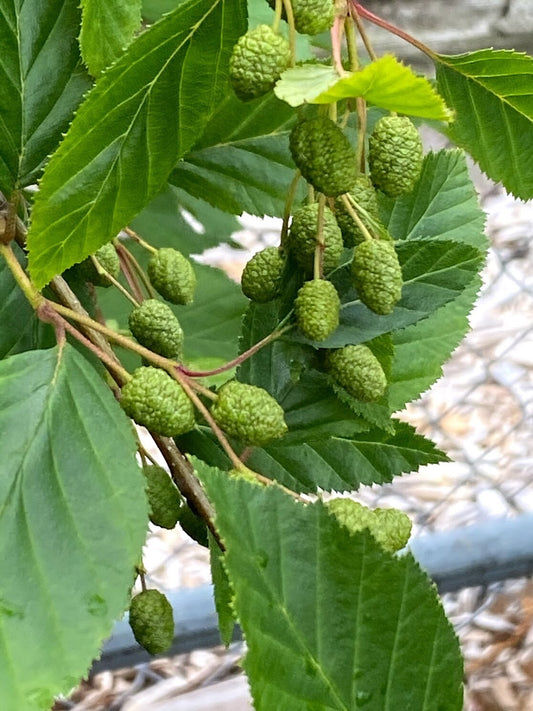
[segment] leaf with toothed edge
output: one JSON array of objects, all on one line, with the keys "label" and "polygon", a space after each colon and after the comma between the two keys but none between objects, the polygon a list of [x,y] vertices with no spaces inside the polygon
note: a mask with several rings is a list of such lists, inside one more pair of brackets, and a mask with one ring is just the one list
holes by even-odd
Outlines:
[{"label": "leaf with toothed edge", "polygon": [[0,71],[0,190],[9,199],[14,189],[30,185],[35,182],[47,159],[59,142],[84,94],[90,87],[90,80],[80,61],[77,37],[79,32],[80,12],[76,3],[69,0],[48,0],[44,3],[39,0],[0,0],[0,36],[2,40]]},{"label": "leaf with toothed edge", "polygon": [[42,287],[54,276],[91,254],[115,236],[161,189],[176,162],[195,142],[226,89],[229,58],[233,44],[245,28],[245,0],[188,0],[137,38],[114,65],[103,74],[80,108],[63,142],[48,165],[35,200],[28,240],[30,274],[37,287]]},{"label": "leaf with toothed edge", "polygon": [[135,458],[137,445],[132,427],[109,389],[88,362],[67,343],[63,347],[14,355],[0,362],[0,431],[2,435],[2,462],[0,466],[0,683],[3,711],[37,711],[49,707],[57,693],[68,693],[90,666],[115,621],[127,607],[130,588],[134,581],[134,566],[138,563],[148,524],[144,478]]},{"label": "leaf with toothed edge", "polygon": [[216,510],[216,525],[226,545],[225,564],[235,592],[234,606],[246,639],[247,651],[244,664],[257,711],[287,710],[390,711],[395,708],[431,711],[459,711],[462,707],[462,662],[458,640],[443,610],[435,587],[410,554],[397,557],[383,550],[367,530],[350,534],[321,502],[306,504],[296,501],[275,486],[262,487],[229,477],[198,462],[195,467]]}]

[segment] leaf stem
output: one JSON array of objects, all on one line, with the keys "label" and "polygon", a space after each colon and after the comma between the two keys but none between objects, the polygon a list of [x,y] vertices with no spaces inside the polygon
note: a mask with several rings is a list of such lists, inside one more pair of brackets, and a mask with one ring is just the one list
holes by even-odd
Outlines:
[{"label": "leaf stem", "polygon": [[289,187],[284,207],[282,227],[280,235],[280,248],[284,249],[286,246],[287,237],[289,229],[289,222],[291,215],[293,202],[301,175],[300,171],[297,169]]},{"label": "leaf stem", "polygon": [[377,61],[377,56],[372,46],[371,42],[364,26],[359,15],[360,5],[356,2],[352,3],[351,13],[369,56],[372,61]]},{"label": "leaf stem", "polygon": [[123,231],[132,239],[144,248],[154,254],[158,253],[158,249],[154,247],[144,240],[133,230],[126,226]]},{"label": "leaf stem", "polygon": [[242,467],[242,462],[232,448],[227,439],[207,408],[202,402],[193,390],[188,378],[178,371],[176,369],[173,374],[175,378],[180,384],[194,405],[202,415],[210,427],[235,468]]},{"label": "leaf stem", "polygon": [[235,358],[221,366],[212,370],[202,371],[193,371],[180,364],[177,368],[185,375],[193,378],[202,377],[207,377],[219,374],[227,371],[241,364],[269,343],[278,338],[285,333],[293,328],[294,324],[288,324],[272,332],[251,347]]},{"label": "leaf stem", "polygon": [[103,276],[124,296],[136,307],[139,303],[107,270],[103,267],[98,259],[92,254],[91,258],[99,275]]},{"label": "leaf stem", "polygon": [[276,0],[275,7],[275,15],[272,24],[272,29],[276,34],[279,30],[279,27],[283,9],[283,0]]},{"label": "leaf stem", "polygon": [[139,278],[147,291],[150,298],[158,298],[157,294],[144,270],[130,250],[123,244],[119,243],[116,248],[119,255],[123,257],[125,261],[127,261]]},{"label": "leaf stem", "polygon": [[345,35],[346,39],[350,68],[353,73],[359,70],[359,60],[356,39],[356,34],[354,28],[354,21],[350,16],[346,16],[344,23]]},{"label": "leaf stem", "polygon": [[320,194],[318,202],[317,230],[316,239],[316,245],[314,255],[314,260],[313,271],[314,279],[321,279],[323,276],[323,258],[325,246],[324,227],[324,218],[326,198],[323,194]]},{"label": "leaf stem", "polygon": [[366,241],[371,241],[373,238],[371,234],[357,213],[353,206],[352,201],[348,195],[348,194],[341,195],[341,199],[345,208],[356,224],[362,233]]},{"label": "leaf stem", "polygon": [[44,297],[37,291],[19,262],[14,253],[10,244],[5,244],[0,241],[0,254],[4,257],[11,272],[18,285],[33,308],[36,309],[45,301]]},{"label": "leaf stem", "polygon": [[398,27],[371,12],[355,0],[351,0],[352,4],[352,9],[357,23],[357,16],[365,18],[374,24],[392,33],[411,44],[424,53],[433,60],[438,55],[426,45]]},{"label": "leaf stem", "polygon": [[283,7],[284,5],[289,31],[289,39],[290,57],[291,55],[290,64],[291,67],[295,66],[296,60],[296,33],[293,9],[290,0],[283,0]]}]

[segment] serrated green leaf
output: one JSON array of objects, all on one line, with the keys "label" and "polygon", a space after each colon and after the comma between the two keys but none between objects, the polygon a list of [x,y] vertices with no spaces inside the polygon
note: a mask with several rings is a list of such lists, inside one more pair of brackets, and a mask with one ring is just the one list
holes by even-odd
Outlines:
[{"label": "serrated green leaf", "polygon": [[[33,309],[16,282],[4,259],[0,257],[0,359],[28,350],[45,347],[55,340],[52,327],[42,322],[36,317]],[[14,244],[14,250],[21,263],[25,264],[25,259],[18,247]]]},{"label": "serrated green leaf", "polygon": [[468,315],[478,294],[482,281],[477,277],[459,297],[435,312],[425,320],[392,334],[395,347],[395,357],[389,385],[389,398],[391,410],[396,411],[401,409],[409,402],[415,399],[440,378],[442,374],[442,366],[459,344],[469,329]]},{"label": "serrated green leaf", "polygon": [[134,32],[140,27],[142,0],[114,0],[110,2],[103,0],[81,0],[82,16],[82,23],[79,41],[83,58],[92,75],[97,76],[117,59],[132,40]]},{"label": "serrated green leaf", "polygon": [[[308,434],[303,428],[301,441],[293,444],[288,436],[286,441],[273,442],[261,449],[255,449],[247,460],[247,466],[299,492],[315,493],[319,488],[325,491],[336,491],[355,490],[364,485],[389,483],[397,476],[418,470],[420,466],[447,461],[447,456],[437,449],[432,442],[417,434],[412,426],[397,421],[394,434],[377,428],[351,435],[342,433],[343,423],[340,419],[341,414],[337,412],[338,421],[330,414],[329,427],[322,433],[317,430]],[[317,411],[321,409],[323,403],[317,402]]]},{"label": "serrated green leaf", "polygon": [[[196,197],[202,198],[221,210],[235,214],[248,213],[261,216],[267,215],[282,216],[289,185],[294,177],[295,169],[289,150],[288,139],[295,112],[271,94],[247,103],[239,102],[229,87],[227,93],[199,141],[176,167],[169,181]],[[302,180],[296,195],[296,200],[302,199],[306,193],[306,182]]]},{"label": "serrated green leaf", "polygon": [[0,191],[9,198],[15,189],[29,185],[35,181],[49,154],[53,152],[90,82],[86,72],[80,65],[77,37],[79,30],[80,13],[76,3],[69,0],[49,0],[45,3],[35,0],[0,0],[0,35],[2,42],[0,69]]},{"label": "serrated green leaf", "polygon": [[232,605],[233,595],[233,591],[226,571],[224,565],[224,554],[220,549],[212,534],[208,531],[211,573],[214,590],[214,597],[217,614],[220,633],[222,641],[226,647],[231,643],[235,626],[235,616]]},{"label": "serrated green leaf", "polygon": [[235,606],[249,649],[244,663],[257,711],[327,709],[381,711],[385,709],[413,709],[428,711],[459,711],[462,707],[462,662],[457,639],[437,597],[436,590],[410,554],[397,558],[383,551],[367,531],[350,535],[322,504],[306,505],[295,501],[275,487],[263,488],[229,478],[199,465],[199,473],[216,510],[216,524],[226,544],[226,564],[235,592]]},{"label": "serrated green leaf", "polygon": [[136,443],[130,424],[108,388],[86,360],[67,344],[63,348],[19,354],[0,362],[0,430],[2,434],[2,460],[0,478],[0,683],[3,711],[32,711],[50,707],[55,694],[67,693],[87,671],[102,642],[125,608],[146,533],[148,519],[143,477],[135,459]]},{"label": "serrated green leaf", "polygon": [[464,152],[457,149],[429,153],[425,156],[421,176],[412,193],[393,200],[380,194],[380,214],[394,240],[409,240],[430,237],[437,239],[454,241],[474,246],[481,250],[486,250],[488,243],[484,230],[485,215],[481,209],[475,188],[470,178]]},{"label": "serrated green leaf", "polygon": [[277,97],[292,107],[297,107],[305,103],[322,103],[315,100],[339,82],[339,75],[333,66],[311,63],[288,68],[282,73],[274,88],[274,92]]},{"label": "serrated green leaf", "polygon": [[35,202],[28,240],[30,272],[37,287],[43,286],[56,274],[77,263],[114,237],[162,188],[174,164],[193,144],[217,106],[227,82],[228,63],[232,46],[245,27],[245,0],[188,0],[137,38],[115,64],[102,76],[81,107],[65,139],[47,167]]},{"label": "serrated green leaf", "polygon": [[350,98],[362,97],[368,102],[383,109],[422,118],[444,121],[448,121],[453,117],[445,103],[426,78],[416,74],[392,55],[384,55],[360,70],[340,78],[333,68],[320,65],[309,65],[288,69],[282,75],[275,88],[276,95],[292,106],[298,106],[304,103],[327,104]]},{"label": "serrated green leaf", "polygon": [[477,51],[453,56],[436,54],[432,56],[436,69],[438,88],[450,107],[454,109],[456,117],[449,130],[452,140],[470,153],[490,178],[501,183],[517,197],[526,200],[533,198],[533,87],[531,78],[533,74],[533,57],[513,50],[482,49]]},{"label": "serrated green leaf", "polygon": [[432,239],[428,240],[410,240],[397,243],[396,247],[404,278],[402,297],[390,315],[376,315],[363,305],[351,283],[349,265],[329,275],[335,284],[341,297],[340,325],[333,335],[320,345],[326,348],[337,348],[349,344],[362,343],[371,340],[377,336],[418,322],[458,296],[472,281],[482,266],[483,254],[473,246],[445,240]]},{"label": "serrated green leaf", "polygon": [[[484,230],[485,216],[480,208],[475,190],[468,173],[468,169],[463,152],[458,150],[444,150],[426,155],[420,181],[412,194],[393,200],[382,198],[380,206],[382,219],[395,239],[404,240],[417,239],[426,235],[437,235],[439,239],[448,239],[475,246],[484,253],[489,245]],[[475,300],[479,287],[479,278],[475,278],[462,294],[421,322],[394,332],[395,356],[389,391],[391,407],[395,411],[417,397],[435,382],[442,373],[442,366],[468,330],[468,314]]]}]

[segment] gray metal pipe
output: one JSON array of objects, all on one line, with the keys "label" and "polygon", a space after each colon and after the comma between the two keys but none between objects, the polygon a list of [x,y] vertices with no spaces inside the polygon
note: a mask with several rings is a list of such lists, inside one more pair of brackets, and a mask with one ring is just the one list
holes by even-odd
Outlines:
[{"label": "gray metal pipe", "polygon": [[[466,587],[480,586],[507,579],[533,575],[533,514],[525,514],[513,519],[492,519],[484,523],[444,532],[432,533],[413,539],[408,548],[437,585],[440,593],[456,591]],[[167,656],[200,648],[208,648],[221,644],[211,584],[192,589],[183,589],[167,594],[174,610],[176,636]],[[91,674],[104,670],[131,666],[148,661],[152,658],[134,640],[126,618],[115,624],[112,636],[105,642],[101,658],[94,663]],[[236,640],[240,636],[237,629]]]}]

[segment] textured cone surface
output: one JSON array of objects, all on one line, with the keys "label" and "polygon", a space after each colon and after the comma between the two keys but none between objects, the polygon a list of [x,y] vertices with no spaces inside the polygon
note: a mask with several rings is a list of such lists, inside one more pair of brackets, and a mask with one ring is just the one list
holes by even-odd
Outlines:
[{"label": "textured cone surface", "polygon": [[401,268],[393,243],[373,240],[365,242],[355,247],[352,264],[352,273],[354,284],[361,300],[366,306],[377,314],[384,315],[391,313],[400,298],[403,284]]},{"label": "textured cone surface", "polygon": [[150,519],[154,525],[167,529],[173,529],[175,526],[179,517],[182,500],[179,491],[165,470],[157,465],[144,465],[143,470],[146,480],[146,490],[150,513]]},{"label": "textured cone surface", "polygon": [[218,393],[218,398],[211,409],[211,413],[215,420],[226,433],[232,436],[237,437],[247,444],[262,446],[271,440],[282,436],[287,430],[283,410],[274,398],[264,389],[236,381],[230,381],[221,387]]},{"label": "textured cone surface", "polygon": [[[113,278],[117,279],[120,274],[120,260],[113,244],[110,242],[100,247],[94,255],[101,265]],[[80,264],[80,270],[83,278],[97,286],[106,287],[111,286],[111,283],[104,274],[99,274],[90,256]]]},{"label": "textured cone surface", "polygon": [[246,101],[263,95],[272,89],[279,76],[289,66],[290,56],[289,42],[282,36],[274,32],[269,25],[260,25],[241,36],[234,47],[230,62],[230,79],[235,92],[240,99]]},{"label": "textured cone surface", "polygon": [[148,265],[148,276],[153,286],[161,296],[171,303],[178,304],[188,304],[193,301],[196,284],[196,276],[190,262],[179,251],[172,248],[160,248],[150,259]]},{"label": "textured cone surface", "polygon": [[244,268],[241,281],[242,290],[245,295],[252,300],[259,303],[264,303],[270,301],[275,298],[280,294],[282,278],[285,262],[279,251],[276,247],[268,247],[255,254],[248,262]]},{"label": "textured cone surface", "polygon": [[[289,248],[292,255],[301,267],[308,271],[312,271],[314,262],[315,249],[317,244],[317,234],[318,204],[314,203],[301,208],[295,212],[292,221],[289,236]],[[338,265],[343,249],[342,234],[333,213],[329,208],[325,206],[324,215],[323,236],[325,245],[323,253],[323,268],[326,273]]]},{"label": "textured cone surface", "polygon": [[[369,178],[365,175],[360,175],[356,180],[355,184],[349,192],[360,207],[361,206],[376,223],[380,222],[376,190]],[[338,198],[335,201],[335,216],[341,231],[345,247],[353,247],[365,240],[364,236],[360,229],[344,206],[342,199]],[[364,214],[358,213],[359,217],[365,226],[369,231],[373,232],[370,222]],[[356,207],[353,211],[357,212]]]},{"label": "textured cone surface", "polygon": [[407,543],[409,539],[412,525],[408,516],[399,510],[393,509],[377,509],[373,510],[351,499],[338,498],[329,501],[325,504],[332,514],[351,532],[357,532],[367,528],[373,536],[382,547],[392,553],[402,549]]},{"label": "textured cone surface", "polygon": [[384,394],[387,384],[386,377],[379,361],[369,348],[363,345],[350,345],[343,348],[328,352],[326,361],[327,367],[333,378],[353,396],[367,402],[379,400]]},{"label": "textured cone surface", "polygon": [[183,332],[178,320],[168,305],[156,299],[148,299],[132,310],[129,316],[129,326],[130,330],[139,343],[154,352],[168,358],[176,360],[181,360],[183,341]]},{"label": "textured cone surface", "polygon": [[357,176],[355,155],[348,140],[339,126],[327,117],[319,116],[299,122],[290,133],[290,149],[294,161],[304,177],[317,190],[328,196],[334,197],[347,192],[353,187]]},{"label": "textured cone surface", "polygon": [[394,197],[411,192],[421,173],[423,153],[423,148],[418,131],[409,118],[397,116],[386,116],[378,120],[369,141],[369,154],[368,159],[372,181],[376,187],[390,197]]},{"label": "textured cone surface", "polygon": [[138,594],[131,600],[129,612],[129,622],[136,641],[152,655],[159,654],[169,649],[172,643],[174,635],[174,626],[172,606],[164,594],[154,589],[149,589]]},{"label": "textured cone surface", "polygon": [[[335,16],[335,8],[333,0],[291,0],[293,11],[296,30],[302,34],[315,35],[329,30],[333,24]],[[271,7],[275,9],[275,0],[268,0]],[[285,11],[283,11],[283,18],[286,19]]]},{"label": "textured cone surface", "polygon": [[194,409],[189,399],[181,386],[163,370],[151,367],[141,367],[134,371],[132,379],[123,386],[120,403],[127,415],[137,423],[160,435],[171,437],[190,431],[194,426]]},{"label": "textured cone surface", "polygon": [[329,337],[336,329],[339,323],[340,301],[338,294],[333,284],[327,281],[318,279],[306,282],[300,289],[295,301],[295,308],[296,320],[300,331],[307,338],[314,341],[322,341]]}]

